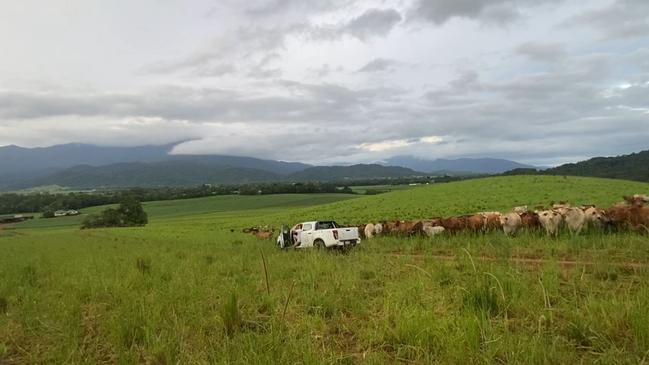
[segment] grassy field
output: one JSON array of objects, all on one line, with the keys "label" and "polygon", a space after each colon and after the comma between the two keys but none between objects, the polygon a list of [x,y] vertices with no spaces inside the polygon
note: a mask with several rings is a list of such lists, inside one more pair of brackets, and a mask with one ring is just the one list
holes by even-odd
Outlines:
[{"label": "grassy field", "polygon": [[365,194],[368,190],[372,191],[376,191],[387,192],[401,190],[411,189],[420,186],[415,184],[414,186],[408,185],[369,185],[367,186],[351,186],[352,191],[359,194]]},{"label": "grassy field", "polygon": [[527,232],[511,239],[499,233],[435,238],[381,238],[367,242],[348,253],[277,250],[271,241],[260,241],[239,231],[245,226],[330,218],[351,223],[399,217],[416,218],[507,208],[523,204],[534,205],[558,200],[606,205],[619,200],[622,194],[649,192],[649,184],[597,179],[525,176],[482,179],[430,186],[336,202],[292,196],[230,197],[220,202],[205,200],[151,203],[146,206],[152,219],[146,227],[81,231],[73,226],[52,227],[18,226],[0,232],[0,364],[29,363],[224,363],[304,363],[308,364],[391,363],[522,363],[526,364],[601,363],[641,364],[649,360],[649,238],[639,235],[592,232],[573,238],[564,233],[558,240]]},{"label": "grassy field", "polygon": [[[313,205],[318,205],[351,199],[357,196],[346,194],[279,194],[266,196],[245,196],[231,195],[179,200],[148,202],[143,203],[144,207],[150,218],[154,220],[175,217],[194,217],[206,214],[214,214],[229,215],[236,212],[253,210],[262,213],[269,210],[295,208]],[[81,215],[48,219],[36,219],[8,226],[17,229],[50,228],[62,228],[79,227],[83,219],[89,214],[97,213],[109,206],[101,206],[83,209]]]}]

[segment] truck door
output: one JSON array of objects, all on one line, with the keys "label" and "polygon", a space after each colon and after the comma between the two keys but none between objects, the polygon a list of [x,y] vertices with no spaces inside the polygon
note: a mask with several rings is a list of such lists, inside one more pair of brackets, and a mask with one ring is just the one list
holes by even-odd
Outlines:
[{"label": "truck door", "polygon": [[315,230],[314,229],[313,225],[310,223],[305,223],[302,228],[302,232],[300,233],[301,237],[301,247],[310,247],[313,245],[314,235]]}]

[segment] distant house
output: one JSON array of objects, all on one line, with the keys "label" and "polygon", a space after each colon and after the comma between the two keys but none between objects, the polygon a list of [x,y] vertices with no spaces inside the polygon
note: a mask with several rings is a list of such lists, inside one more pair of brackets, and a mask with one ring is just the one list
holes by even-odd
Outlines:
[{"label": "distant house", "polygon": [[79,215],[81,213],[78,211],[73,209],[70,209],[66,210],[58,210],[54,212],[54,217],[58,217],[69,216]]}]

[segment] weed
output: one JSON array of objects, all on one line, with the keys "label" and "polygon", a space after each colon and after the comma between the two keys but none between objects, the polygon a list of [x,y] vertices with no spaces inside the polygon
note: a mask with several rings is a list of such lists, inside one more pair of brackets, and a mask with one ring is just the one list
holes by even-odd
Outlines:
[{"label": "weed", "polygon": [[137,257],[139,258],[136,258],[136,267],[139,272],[143,274],[149,274],[151,270],[151,263],[150,259],[145,258],[141,257]]},{"label": "weed", "polygon": [[38,276],[36,267],[30,264],[24,267],[22,272],[22,276],[23,282],[27,285],[34,287],[38,285]]},{"label": "weed", "polygon": [[225,332],[228,337],[232,337],[242,326],[242,319],[238,303],[237,295],[234,292],[230,295],[229,300],[225,301],[221,307],[220,316],[223,322]]}]

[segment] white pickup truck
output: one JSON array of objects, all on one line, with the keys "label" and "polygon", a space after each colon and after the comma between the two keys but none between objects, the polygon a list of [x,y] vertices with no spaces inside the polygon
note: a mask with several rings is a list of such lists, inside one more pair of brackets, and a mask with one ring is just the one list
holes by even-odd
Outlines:
[{"label": "white pickup truck", "polygon": [[300,248],[311,248],[309,247],[321,248],[342,247],[355,246],[361,242],[358,229],[357,227],[342,227],[333,221],[311,221],[297,224],[289,230],[285,227],[282,228],[276,242],[280,248],[287,248],[291,247]]}]

